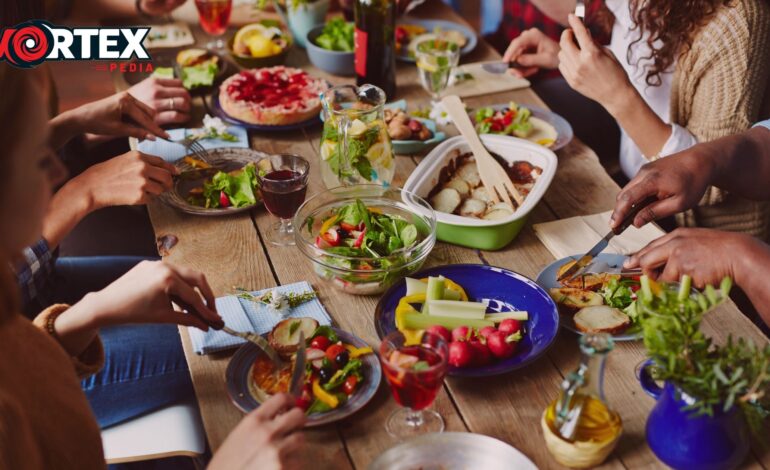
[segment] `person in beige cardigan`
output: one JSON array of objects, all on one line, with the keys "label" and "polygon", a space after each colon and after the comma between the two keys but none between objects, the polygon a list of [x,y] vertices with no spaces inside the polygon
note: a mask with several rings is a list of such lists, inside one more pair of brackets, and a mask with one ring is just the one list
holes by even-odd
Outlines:
[{"label": "person in beige cardigan", "polygon": [[[621,128],[620,165],[627,178],[633,178],[643,164],[685,149],[695,144],[746,130],[753,123],[767,116],[770,96],[767,92],[770,62],[767,46],[770,42],[770,5],[763,0],[602,0],[608,9],[605,13],[612,32],[612,38],[608,48],[597,45],[580,19],[572,15],[565,19],[570,26],[558,44],[535,30],[527,31],[512,42],[504,58],[517,61],[528,68],[513,73],[529,74],[541,68],[558,68],[571,88],[604,107]],[[769,231],[770,215],[767,203],[745,200],[711,187],[697,207],[676,216],[681,226],[702,226],[747,233],[767,239]]]},{"label": "person in beige cardigan", "polygon": [[[213,324],[222,321],[215,310],[212,292],[202,273],[160,262],[142,263],[102,291],[91,293],[73,306],[55,305],[44,311],[31,322],[19,313],[18,294],[7,262],[39,236],[54,186],[62,181],[65,171],[49,146],[50,131],[44,105],[47,90],[38,72],[11,68],[7,63],[0,63],[0,113],[3,117],[0,135],[3,148],[1,155],[3,171],[0,175],[0,268],[0,306],[0,468],[17,470],[36,469],[105,469],[99,428],[77,379],[98,371],[104,360],[104,352],[97,333],[100,327],[129,323],[172,323],[208,329],[207,324],[197,317],[174,309],[171,299],[175,297],[188,304]],[[300,431],[305,422],[304,412],[294,406],[293,398],[285,394],[276,396],[241,421],[212,459],[210,469],[280,469],[296,463],[303,439]]]}]

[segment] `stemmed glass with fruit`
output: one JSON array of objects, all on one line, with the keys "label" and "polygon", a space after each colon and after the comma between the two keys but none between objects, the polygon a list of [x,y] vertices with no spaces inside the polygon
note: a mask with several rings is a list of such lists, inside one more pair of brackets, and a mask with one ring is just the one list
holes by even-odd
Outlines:
[{"label": "stemmed glass with fruit", "polygon": [[300,206],[304,202],[307,186],[310,166],[307,160],[299,156],[291,154],[270,155],[269,159],[272,167],[272,171],[258,174],[260,192],[266,208],[271,214],[279,217],[279,222],[273,225],[266,235],[269,242],[278,246],[287,246],[294,245],[294,228],[291,220]]},{"label": "stemmed glass with fruit", "polygon": [[209,49],[218,50],[224,49],[224,43],[221,37],[226,31],[230,21],[232,6],[232,0],[195,0],[195,4],[199,13],[199,19],[201,27],[206,33],[212,36],[212,40],[205,46]]},{"label": "stemmed glass with fruit", "polygon": [[401,332],[395,331],[384,338],[380,346],[380,358],[385,376],[390,386],[396,402],[403,407],[390,415],[386,422],[386,430],[392,436],[401,439],[432,432],[440,432],[444,430],[444,421],[440,414],[432,410],[426,410],[433,402],[443,383],[447,370],[448,345],[445,339],[438,335],[427,332],[423,334],[419,343],[409,344]]},{"label": "stemmed glass with fruit", "polygon": [[431,96],[435,103],[441,99],[443,91],[447,88],[454,69],[458,65],[460,56],[460,49],[456,43],[436,38],[430,38],[418,42],[415,47],[415,57],[419,75],[422,86]]}]

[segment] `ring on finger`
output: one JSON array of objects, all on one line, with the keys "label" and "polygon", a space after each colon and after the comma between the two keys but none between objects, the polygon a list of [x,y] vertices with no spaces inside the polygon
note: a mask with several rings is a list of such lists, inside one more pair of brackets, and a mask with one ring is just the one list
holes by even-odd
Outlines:
[{"label": "ring on finger", "polygon": [[168,99],[168,109],[170,110],[174,110],[175,108],[175,99],[176,98],[172,97]]}]

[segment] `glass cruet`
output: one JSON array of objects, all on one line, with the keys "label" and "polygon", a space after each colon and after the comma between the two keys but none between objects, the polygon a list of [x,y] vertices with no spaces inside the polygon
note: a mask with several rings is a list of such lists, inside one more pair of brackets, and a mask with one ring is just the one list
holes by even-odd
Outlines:
[{"label": "glass cruet", "polygon": [[324,125],[320,148],[322,180],[327,188],[360,184],[377,184],[388,187],[395,173],[395,162],[391,143],[384,118],[385,93],[379,88],[373,85],[365,85],[358,87],[351,85],[341,85],[330,89],[322,94]]}]

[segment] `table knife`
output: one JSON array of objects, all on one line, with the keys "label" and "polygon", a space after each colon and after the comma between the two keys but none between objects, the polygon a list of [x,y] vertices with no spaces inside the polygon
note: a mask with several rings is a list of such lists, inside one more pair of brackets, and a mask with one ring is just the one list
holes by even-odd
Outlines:
[{"label": "table knife", "polygon": [[585,254],[579,258],[574,264],[557,278],[557,282],[567,279],[572,279],[582,274],[586,268],[590,265],[594,258],[606,248],[613,237],[622,233],[632,224],[635,217],[641,210],[658,199],[654,196],[650,196],[642,201],[632,206],[629,212],[619,225],[611,230],[595,245]]},{"label": "table knife", "polygon": [[299,398],[302,392],[306,371],[306,349],[304,332],[300,331],[299,346],[296,355],[294,367],[289,387],[289,393],[296,398]]},{"label": "table knife", "polygon": [[510,69],[523,69],[524,67],[516,61],[507,62],[503,61],[499,61],[495,62],[487,62],[482,64],[482,69],[487,72],[493,74],[501,74],[505,73]]}]

